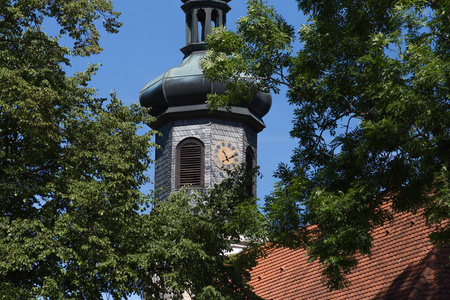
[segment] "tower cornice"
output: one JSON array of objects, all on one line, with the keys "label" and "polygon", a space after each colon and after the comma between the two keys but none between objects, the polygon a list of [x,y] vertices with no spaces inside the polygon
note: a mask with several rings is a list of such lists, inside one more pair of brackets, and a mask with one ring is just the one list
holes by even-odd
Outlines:
[{"label": "tower cornice", "polygon": [[229,5],[227,3],[231,1],[232,0],[180,0],[184,3],[182,6],[183,11],[187,12],[188,11],[193,8],[216,8],[224,10],[227,14],[231,9]]}]

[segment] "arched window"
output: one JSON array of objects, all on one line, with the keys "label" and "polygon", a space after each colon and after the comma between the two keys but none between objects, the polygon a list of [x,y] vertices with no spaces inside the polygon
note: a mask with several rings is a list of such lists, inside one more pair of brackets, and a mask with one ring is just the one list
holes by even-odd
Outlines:
[{"label": "arched window", "polygon": [[214,28],[215,27],[218,27],[220,23],[219,16],[220,18],[219,11],[214,9],[212,12],[211,19],[213,23]]},{"label": "arched window", "polygon": [[181,142],[177,147],[176,154],[176,188],[178,189],[183,187],[187,185],[193,188],[200,188],[204,187],[204,147],[203,143],[199,140],[194,138],[187,138]]},{"label": "arched window", "polygon": [[[247,172],[251,172],[256,166],[256,161],[255,157],[254,152],[251,146],[248,146],[246,150],[246,168]],[[252,177],[252,181],[246,187],[248,195],[254,197],[256,196],[256,174]]]},{"label": "arched window", "polygon": [[207,27],[206,20],[206,15],[205,10],[201,9],[197,11],[197,16],[199,27],[198,25],[199,31],[199,35],[200,41],[204,41],[206,37],[206,25]]},{"label": "arched window", "polygon": [[186,25],[187,35],[186,34],[187,41],[186,39],[186,44],[189,44],[194,41],[195,37],[193,35],[193,25],[192,12],[186,14]]}]

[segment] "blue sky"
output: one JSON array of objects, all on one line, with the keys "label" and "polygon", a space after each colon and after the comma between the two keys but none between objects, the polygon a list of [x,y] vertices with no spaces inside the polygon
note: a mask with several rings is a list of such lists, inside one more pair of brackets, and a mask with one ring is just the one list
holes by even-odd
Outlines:
[{"label": "blue sky", "polygon": [[[170,68],[178,66],[184,55],[178,50],[185,45],[185,16],[180,7],[182,3],[180,0],[167,0],[163,1],[149,0],[128,0],[115,2],[115,9],[122,12],[121,20],[124,24],[118,34],[102,33],[101,46],[105,49],[101,54],[87,58],[77,58],[72,61],[72,68],[68,69],[68,73],[84,70],[88,64],[98,63],[102,64],[97,74],[92,80],[92,84],[98,91],[98,96],[107,97],[111,91],[116,91],[119,97],[125,104],[138,103],[139,91],[148,81],[152,80]],[[288,105],[285,95],[285,89],[278,95],[273,95],[273,103],[271,111],[264,118],[267,128],[258,135],[258,162],[263,178],[258,180],[258,197],[262,199],[272,190],[274,180],[272,175],[280,162],[289,162],[292,151],[296,145],[296,141],[290,138],[289,132],[292,128],[292,119],[293,107]],[[266,2],[273,5],[285,17],[287,21],[298,29],[307,20],[298,12],[296,0],[270,0]],[[227,15],[228,29],[234,30],[237,19],[246,14],[246,5],[245,0],[234,0],[229,3],[232,9]],[[139,297],[135,296],[130,299],[135,300]],[[152,175],[154,170],[149,170]],[[50,25],[48,31],[52,30]]]},{"label": "blue sky", "polygon": [[[101,39],[101,45],[104,49],[103,53],[87,58],[77,58],[72,61],[72,68],[68,72],[72,72],[85,69],[88,64],[100,63],[102,65],[92,81],[92,85],[98,90],[98,96],[107,97],[111,91],[116,91],[120,99],[126,104],[137,103],[139,91],[148,81],[152,80],[170,68],[178,66],[184,56],[179,49],[185,45],[185,16],[180,6],[182,2],[178,0],[159,1],[151,0],[129,0],[115,2],[115,8],[122,13],[120,20],[124,23],[118,34],[111,34],[103,33]],[[262,199],[272,190],[274,180],[272,175],[280,162],[289,162],[292,151],[296,145],[296,141],[289,137],[289,132],[292,128],[292,115],[293,107],[288,105],[285,96],[285,89],[278,95],[273,95],[273,104],[271,110],[264,118],[267,128],[258,135],[258,162],[263,178],[258,180],[258,197]],[[296,0],[269,0],[271,4],[298,30],[305,19],[298,11]],[[234,0],[229,3],[232,9],[227,16],[227,28],[234,30],[237,19],[246,14],[246,0]],[[152,175],[154,170],[149,170]]]}]

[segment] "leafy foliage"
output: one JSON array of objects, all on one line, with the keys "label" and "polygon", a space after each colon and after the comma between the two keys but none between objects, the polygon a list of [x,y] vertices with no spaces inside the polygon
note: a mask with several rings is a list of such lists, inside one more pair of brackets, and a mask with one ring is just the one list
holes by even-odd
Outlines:
[{"label": "leafy foliage", "polygon": [[[431,236],[435,244],[441,245],[450,243],[448,176],[450,152],[450,112],[449,108],[450,42],[449,1],[421,0],[388,1],[380,0],[359,1],[349,0],[333,1],[297,0],[300,9],[310,17],[297,33],[302,47],[298,53],[292,53],[292,46],[297,37],[291,26],[287,25],[272,7],[259,0],[248,0],[248,16],[239,19],[236,34],[221,28],[208,37],[210,52],[202,64],[206,76],[213,80],[229,83],[230,91],[225,96],[211,95],[212,107],[226,105],[236,99],[233,90],[237,81],[239,92],[247,91],[251,94],[255,87],[278,92],[280,84],[288,87],[288,102],[295,107],[295,119],[291,135],[300,141],[292,157],[292,169],[281,167],[279,174],[280,181],[267,203],[266,210],[271,220],[275,240],[292,247],[307,247],[311,258],[320,260],[325,266],[324,273],[328,279],[327,284],[330,289],[339,289],[346,285],[345,276],[357,265],[356,254],[370,254],[371,242],[370,232],[391,217],[386,208],[388,203],[396,211],[421,212],[435,231]],[[315,225],[318,230],[313,232],[293,230],[297,225]]]},{"label": "leafy foliage", "polygon": [[[214,28],[214,34],[208,36],[208,58],[202,60],[201,65],[204,75],[212,80],[227,83],[227,93],[223,95],[209,94],[209,104],[212,109],[223,106],[227,106],[234,103],[238,103],[243,100],[251,101],[253,95],[259,91],[269,92],[271,90],[278,91],[278,85],[285,82],[284,67],[291,51],[291,45],[294,29],[285,22],[281,16],[277,15],[274,9],[265,7],[261,1],[251,3],[248,8],[248,15],[239,19],[236,34],[222,27]],[[271,74],[279,74],[278,78],[271,76]],[[245,49],[245,51],[237,51],[237,49]]]},{"label": "leafy foliage", "polygon": [[[117,20],[119,13],[112,11],[112,2],[104,0],[59,1],[46,0],[22,1],[2,0],[0,14],[0,288],[2,299],[100,299],[104,292],[118,300],[138,290],[137,277],[142,255],[136,241],[144,221],[139,211],[150,200],[138,190],[148,181],[146,172],[151,162],[152,131],[139,136],[136,132],[142,122],[149,122],[150,118],[144,109],[137,106],[126,107],[112,94],[110,100],[96,98],[94,89],[87,86],[96,69],[95,65],[72,77],[67,77],[62,67],[69,64],[70,55],[91,55],[101,51],[95,21],[102,16],[105,29],[115,33],[120,25]],[[53,18],[60,26],[62,35],[66,33],[75,41],[72,49],[61,46],[57,37],[50,37],[40,29],[45,18]]]},{"label": "leafy foliage", "polygon": [[[122,299],[134,293],[153,299],[163,298],[171,293],[178,298],[183,291],[188,291],[198,299],[260,299],[251,292],[248,272],[262,253],[257,247],[239,256],[227,255],[232,245],[245,236],[249,245],[257,244],[264,235],[262,217],[256,208],[255,200],[247,197],[248,176],[243,171],[232,173],[230,178],[211,190],[190,195],[185,191],[173,195],[165,202],[151,202],[152,195],[144,195],[139,189],[150,180],[146,175],[151,162],[153,131],[138,135],[139,124],[152,122],[146,110],[135,105],[126,108],[112,93],[111,99],[98,99],[88,83],[97,70],[95,65],[69,78],[64,71],[72,56],[87,56],[101,52],[97,19],[102,18],[106,31],[115,33],[121,24],[117,20],[119,13],[113,11],[112,1],[104,0],[55,1],[51,0],[0,0],[0,175],[0,299],[101,299],[105,294],[115,299]],[[40,26],[50,18],[60,26],[60,34],[70,36],[74,42],[71,48],[60,45],[59,37],[48,36]]]}]

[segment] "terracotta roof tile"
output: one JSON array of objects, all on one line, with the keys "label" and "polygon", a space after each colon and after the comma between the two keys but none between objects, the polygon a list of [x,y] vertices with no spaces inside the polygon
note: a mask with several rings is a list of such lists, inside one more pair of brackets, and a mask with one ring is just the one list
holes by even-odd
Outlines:
[{"label": "terracotta roof tile", "polygon": [[423,300],[430,299],[435,300],[450,299],[450,246],[437,249],[430,242],[428,235],[431,231],[426,225],[424,219],[418,214],[403,213],[395,215],[392,221],[377,229],[371,234],[374,239],[371,256],[360,257],[358,268],[347,277],[351,282],[351,286],[343,290],[329,293],[324,285],[319,264],[308,262],[305,250],[291,250],[284,248],[273,249],[264,260],[260,261],[258,265],[252,272],[252,284],[257,294],[266,299],[278,300],[325,299],[361,299],[394,300],[408,299]]}]

